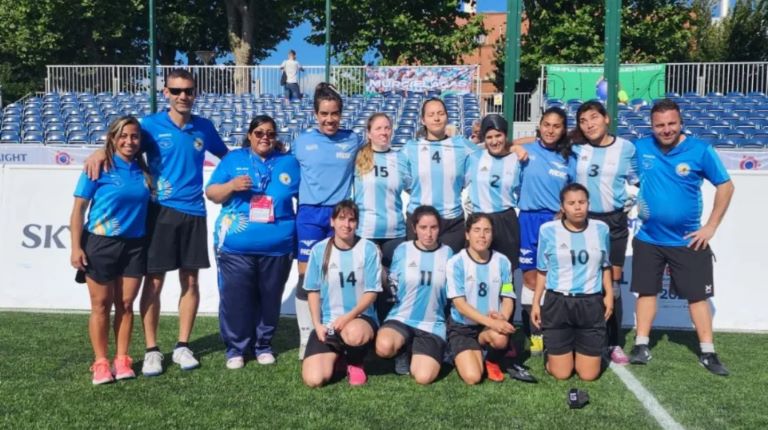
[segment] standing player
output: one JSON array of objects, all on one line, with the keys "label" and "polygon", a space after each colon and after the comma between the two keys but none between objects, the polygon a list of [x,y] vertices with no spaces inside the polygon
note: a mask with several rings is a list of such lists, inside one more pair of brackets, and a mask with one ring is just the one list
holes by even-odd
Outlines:
[{"label": "standing player", "polygon": [[563,187],[575,179],[575,162],[570,152],[570,143],[567,133],[567,116],[562,109],[555,107],[546,110],[541,117],[537,139],[531,144],[526,146],[528,153],[528,160],[522,163],[522,177],[519,197],[520,251],[519,263],[523,274],[524,287],[521,293],[523,328],[526,336],[530,336],[530,350],[532,354],[540,354],[543,350],[543,340],[540,329],[530,324],[530,314],[533,301],[533,291],[536,285],[537,251],[540,226],[552,220],[560,207],[559,194]]},{"label": "standing player", "polygon": [[[612,313],[613,303],[609,253],[609,227],[602,221],[588,219],[589,193],[583,185],[574,183],[566,186],[560,193],[562,219],[548,222],[541,226],[538,248],[537,266],[538,274],[531,315],[532,323],[542,329],[547,353],[545,367],[556,379],[569,379],[575,370],[582,380],[590,381],[598,378],[601,370],[601,358],[606,336],[606,321]],[[539,304],[546,288],[547,293],[543,305]]]},{"label": "standing player", "polygon": [[[151,181],[147,167],[139,153],[140,125],[134,117],[123,117],[113,122],[108,129],[104,153],[111,161],[113,168],[109,173],[102,174],[95,182],[82,173],[75,191],[75,201],[70,220],[70,227],[72,242],[71,263],[80,273],[84,273],[91,300],[91,315],[89,319],[89,334],[95,357],[91,370],[93,374],[92,383],[96,385],[136,377],[132,368],[132,360],[128,354],[133,326],[133,306],[146,265],[145,228]],[[115,307],[114,326],[116,349],[112,371],[107,357],[108,349],[110,310]],[[85,211],[89,206],[88,219],[85,223]]]},{"label": "standing player", "polygon": [[[382,264],[385,269],[389,268],[395,248],[405,240],[405,225],[401,195],[411,184],[406,158],[403,153],[391,149],[392,124],[390,118],[385,113],[375,113],[369,117],[367,125],[367,142],[357,154],[353,187],[354,200],[360,210],[360,220],[357,231],[358,235],[377,244],[382,252]],[[392,303],[393,298],[386,288],[384,294],[379,295],[376,305],[379,321],[383,321]]]},{"label": "standing player", "polygon": [[301,175],[297,216],[298,260],[299,281],[296,290],[295,306],[300,333],[299,358],[303,358],[312,324],[307,301],[307,293],[303,286],[304,277],[311,248],[317,242],[331,236],[333,232],[330,221],[334,206],[350,196],[356,157],[362,142],[361,136],[350,130],[339,129],[343,102],[335,87],[327,83],[321,83],[316,86],[314,97],[314,108],[317,124],[316,128],[301,134],[293,143],[292,151],[299,163]]},{"label": "standing player", "polygon": [[[461,192],[464,186],[465,174],[465,158],[477,148],[462,135],[451,137],[446,134],[447,122],[447,110],[443,101],[434,97],[424,102],[421,109],[421,120],[424,127],[424,138],[408,141],[402,150],[408,158],[410,174],[412,178],[411,196],[407,211],[410,215],[417,206],[428,205],[435,207],[443,219],[440,230],[440,242],[449,246],[456,252],[460,251],[464,246],[463,220],[464,216],[461,199]],[[408,227],[407,236],[409,240],[416,238],[414,232]]]},{"label": "standing player", "polygon": [[635,148],[634,143],[607,133],[610,119],[602,103],[595,101],[588,101],[579,107],[576,117],[578,122],[573,138],[575,144],[572,148],[576,159],[576,181],[586,187],[589,192],[589,218],[606,222],[610,229],[611,242],[610,251],[610,261],[612,265],[612,285],[614,301],[613,313],[608,321],[608,342],[611,360],[618,364],[627,364],[629,361],[623,350],[623,339],[621,339],[622,307],[620,284],[625,257],[629,232],[625,203],[628,199],[626,184],[637,185],[637,178],[635,166]]},{"label": "standing player", "polygon": [[[206,215],[203,191],[203,168],[206,150],[221,159],[228,151],[210,120],[191,114],[196,95],[196,84],[193,75],[185,69],[173,69],[168,73],[163,93],[169,103],[170,109],[142,118],[142,149],[146,154],[154,185],[154,197],[148,213],[148,230],[147,271],[141,297],[141,312],[144,328],[146,347],[142,372],[146,376],[161,375],[163,356],[156,344],[160,310],[160,297],[166,273],[178,269],[181,288],[179,303],[179,324],[178,341],[173,352],[173,361],[184,370],[195,369],[199,364],[188,345],[200,300],[198,279],[199,269],[209,267]],[[98,177],[104,158],[103,152],[92,155],[86,165],[91,178]]]},{"label": "standing player", "polygon": [[445,284],[446,280],[446,268],[448,260],[453,254],[450,248],[438,242],[440,217],[434,207],[422,206],[415,209],[411,219],[417,239],[402,244],[396,249],[389,277],[390,282],[397,290],[397,301],[377,334],[376,347],[377,355],[384,358],[396,357],[395,370],[398,374],[411,374],[418,384],[429,384],[438,376],[446,347],[445,307],[447,303]]},{"label": "standing player", "polygon": [[500,365],[500,361],[508,346],[509,337],[515,330],[509,320],[513,314],[515,296],[512,281],[512,270],[510,261],[501,253],[493,252],[490,248],[493,238],[493,222],[487,214],[473,213],[466,220],[466,236],[468,246],[449,260],[447,266],[447,296],[451,303],[448,330],[448,340],[451,351],[455,356],[455,366],[459,375],[466,384],[474,385],[481,381],[483,373],[483,346],[488,348],[485,363],[485,369],[489,379],[498,382],[505,380]]},{"label": "standing player", "polygon": [[334,235],[320,242],[311,250],[305,284],[308,294],[312,322],[314,327],[310,335],[302,368],[302,377],[305,384],[311,387],[320,387],[332,378],[336,361],[346,357],[348,378],[351,385],[362,385],[368,380],[362,365],[369,343],[373,340],[376,326],[373,304],[381,287],[381,275],[380,254],[375,244],[355,235],[359,215],[357,206],[348,199],[335,206],[331,218],[331,224],[334,230]]},{"label": "standing player", "polygon": [[[633,240],[633,258],[631,290],[639,295],[636,304],[637,336],[629,360],[634,364],[646,364],[650,359],[649,336],[656,309],[657,296],[662,286],[662,276],[665,266],[669,266],[673,288],[680,297],[688,300],[690,314],[699,339],[701,352],[699,363],[712,373],[724,376],[730,374],[719,360],[714,348],[712,326],[712,313],[708,299],[714,295],[713,280],[713,254],[709,244],[724,216],[734,191],[734,186],[717,153],[709,143],[682,134],[682,122],[679,106],[668,98],[656,103],[651,110],[653,136],[639,140],[636,144],[639,176],[641,185],[638,200],[639,217],[642,221],[641,229]],[[701,226],[702,204],[700,186],[705,178],[716,187],[714,206],[706,223]]]}]

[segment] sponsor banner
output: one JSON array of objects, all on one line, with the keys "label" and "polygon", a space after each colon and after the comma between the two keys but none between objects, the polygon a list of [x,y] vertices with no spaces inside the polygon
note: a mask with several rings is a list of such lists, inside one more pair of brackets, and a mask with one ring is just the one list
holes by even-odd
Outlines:
[{"label": "sponsor banner", "polygon": [[462,94],[472,92],[476,85],[475,74],[477,68],[473,66],[420,67],[414,66],[396,67],[366,67],[366,93],[401,93],[407,91],[418,93],[425,93],[429,91],[438,91],[442,94],[458,93]]},{"label": "sponsor banner", "polygon": [[[603,76],[604,68],[600,66],[553,65],[546,65],[547,81],[547,97],[560,99],[566,101],[572,99],[588,100],[595,99],[607,100],[607,84]],[[644,98],[648,103],[654,99],[664,97],[666,64],[654,64],[652,65],[620,65],[619,80],[620,84],[618,98],[620,103],[625,103],[635,98]]]},{"label": "sponsor banner", "polygon": [[[101,145],[97,146],[50,145],[30,144],[2,144],[0,147],[0,164],[52,165],[65,166],[81,166],[85,160],[93,151],[102,147]],[[206,151],[205,166],[216,166],[220,160],[215,156]]]},{"label": "sponsor banner", "polygon": [[721,150],[718,153],[727,170],[768,170],[768,151],[743,151]]}]

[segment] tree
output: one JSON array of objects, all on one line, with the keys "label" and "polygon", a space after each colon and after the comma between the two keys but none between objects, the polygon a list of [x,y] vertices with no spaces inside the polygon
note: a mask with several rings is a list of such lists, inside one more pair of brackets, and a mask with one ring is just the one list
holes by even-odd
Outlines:
[{"label": "tree", "polygon": [[197,0],[163,0],[158,2],[156,13],[156,32],[157,57],[160,64],[171,65],[176,63],[177,54],[181,54],[186,57],[187,64],[199,64],[194,51],[213,51],[216,57],[225,56],[229,51],[229,45],[227,39],[227,26],[226,15],[223,1]]},{"label": "tree", "polygon": [[[476,38],[485,33],[481,16],[472,16],[458,10],[459,0],[332,0],[332,34],[331,41],[333,56],[340,62],[346,64],[363,64],[365,55],[373,55],[373,61],[383,65],[410,64],[455,64],[463,54],[471,52],[477,45]],[[325,0],[311,0],[308,5],[308,16],[313,30],[307,40],[316,45],[322,45],[325,41]]]},{"label": "tree", "polygon": [[745,0],[737,0],[731,15],[723,23],[726,38],[725,61],[768,61],[768,0],[759,0],[755,1]]}]

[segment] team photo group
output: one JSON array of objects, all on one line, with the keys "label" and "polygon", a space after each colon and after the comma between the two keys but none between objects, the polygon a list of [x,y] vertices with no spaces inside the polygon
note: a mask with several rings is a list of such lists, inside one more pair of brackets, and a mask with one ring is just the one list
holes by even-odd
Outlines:
[{"label": "team photo group", "polygon": [[[199,271],[210,267],[205,198],[221,206],[212,236],[219,291],[219,327],[228,369],[241,369],[247,364],[270,365],[280,358],[272,346],[286,285],[295,260],[299,263],[295,300],[302,382],[317,388],[345,375],[350,385],[366,384],[366,356],[393,359],[396,374],[409,375],[419,384],[430,384],[450,365],[467,384],[504,380],[505,372],[522,381],[536,380],[516,359],[522,346],[512,343],[514,309],[520,308],[525,344],[531,355],[544,355],[546,373],[557,379],[596,380],[608,365],[647,364],[651,361],[650,334],[665,271],[669,271],[673,291],[686,301],[699,342],[698,364],[716,375],[729,375],[715,352],[709,298],[714,295],[713,253],[709,245],[728,208],[735,187],[713,147],[706,142],[684,134],[680,106],[668,99],[656,101],[651,110],[652,135],[633,143],[610,133],[610,117],[600,101],[583,102],[570,124],[565,110],[554,106],[542,112],[535,137],[512,141],[511,128],[501,115],[486,115],[471,140],[454,132],[443,100],[429,97],[421,105],[418,135],[397,150],[391,147],[394,119],[382,112],[369,116],[365,135],[341,128],[344,100],[332,84],[320,83],[313,92],[315,127],[299,134],[289,147],[278,140],[278,123],[266,114],[252,118],[241,148],[227,148],[210,120],[192,114],[197,91],[193,74],[176,68],[167,75],[163,92],[169,108],[144,118],[122,117],[110,123],[105,146],[89,156],[76,187],[70,225],[72,237],[71,263],[90,294],[91,308],[88,330],[95,357],[91,367],[93,385],[137,377],[129,354],[136,299],[146,347],[140,370],[145,377],[162,375],[164,356],[157,341],[161,294],[167,271],[179,271],[178,340],[172,351],[172,362],[187,371],[201,366],[189,344],[200,300]],[[635,335],[631,350],[625,353],[620,282],[629,240],[628,213],[636,205],[641,226],[633,238],[630,289],[635,296]],[[704,179],[716,187],[713,208],[703,208],[701,189]],[[206,151],[221,159],[206,184],[202,178]],[[523,285],[513,285],[515,270],[521,269]],[[628,193],[627,185],[639,188],[636,198]],[[110,355],[110,330],[115,344]]]}]

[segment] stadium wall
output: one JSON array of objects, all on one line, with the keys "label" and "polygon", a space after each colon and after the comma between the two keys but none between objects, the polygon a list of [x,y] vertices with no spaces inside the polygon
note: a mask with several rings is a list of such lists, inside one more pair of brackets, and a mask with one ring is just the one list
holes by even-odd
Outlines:
[{"label": "stadium wall", "polygon": [[[0,170],[0,271],[0,308],[39,310],[88,310],[90,306],[85,287],[74,282],[74,271],[69,264],[70,242],[68,222],[73,200],[72,194],[81,168],[73,166],[38,166],[5,164]],[[768,239],[768,229],[762,223],[768,210],[768,201],[763,197],[768,179],[768,172],[750,171],[731,171],[736,188],[736,193],[731,206],[712,244],[717,260],[715,271],[714,325],[716,330],[751,330],[768,331],[768,316],[763,307],[768,301],[768,289],[764,287],[768,272],[764,257]],[[667,279],[660,299],[656,327],[691,328],[685,301],[677,298],[669,289]],[[201,312],[216,314],[218,307],[215,261],[212,257],[213,268],[201,272]],[[624,325],[634,325],[634,297],[628,292],[631,275],[631,250],[630,246],[622,290],[624,298]],[[176,312],[179,284],[175,274],[169,274],[162,296],[162,312],[171,313]],[[294,267],[283,297],[282,314],[293,314],[293,286],[297,280]],[[710,213],[715,189],[707,184],[704,189],[705,217]],[[220,206],[208,203],[208,229],[212,232]],[[638,227],[636,218],[632,217],[633,230]],[[211,175],[209,167],[204,177]],[[516,285],[521,285],[518,273]]]}]

